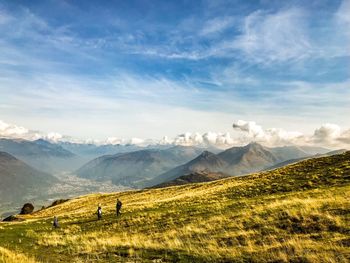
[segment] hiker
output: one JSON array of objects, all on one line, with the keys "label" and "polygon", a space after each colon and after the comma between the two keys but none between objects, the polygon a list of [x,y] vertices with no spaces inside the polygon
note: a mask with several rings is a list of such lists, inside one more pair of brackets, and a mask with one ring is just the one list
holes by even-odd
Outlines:
[{"label": "hiker", "polygon": [[54,215],[53,226],[54,228],[58,228],[59,227],[58,218],[55,216]]},{"label": "hiker", "polygon": [[120,215],[120,211],[122,206],[122,202],[118,199],[117,198],[116,209],[116,215],[119,216]]},{"label": "hiker", "polygon": [[102,217],[102,209],[100,203],[98,206],[97,213],[98,219],[99,221]]}]

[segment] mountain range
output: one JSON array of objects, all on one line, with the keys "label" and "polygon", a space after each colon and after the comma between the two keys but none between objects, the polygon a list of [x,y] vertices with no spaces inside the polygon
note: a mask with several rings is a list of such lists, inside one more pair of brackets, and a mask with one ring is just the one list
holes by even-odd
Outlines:
[{"label": "mountain range", "polygon": [[104,181],[111,180],[113,183],[131,186],[136,186],[142,181],[153,178],[155,176],[192,159],[201,153],[202,149],[194,147],[179,146],[175,146],[167,149],[155,149],[141,150],[128,153],[120,153],[113,155],[108,155],[97,158],[89,162],[76,171],[77,175],[84,178],[93,179],[99,181]]},{"label": "mountain range", "polygon": [[36,168],[49,173],[56,173],[63,170],[77,169],[84,162],[78,156],[58,145],[41,139],[33,141],[24,140],[20,139],[8,139],[2,138],[0,141],[0,151],[6,152]]},{"label": "mountain range", "polygon": [[220,153],[216,154],[206,151],[196,158],[187,163],[174,168],[164,173],[159,175],[150,181],[146,182],[146,186],[151,186],[174,180],[179,177],[185,175],[204,171],[213,173],[220,172],[233,176],[259,171],[272,165],[286,160],[292,156],[291,151],[295,155],[293,156],[306,155],[306,153],[293,146],[283,148],[271,149],[266,148],[259,144],[254,142],[242,147],[232,147]]},{"label": "mountain range", "polygon": [[[2,181],[0,188],[1,193],[11,199],[18,199],[18,196],[26,194],[25,189],[31,190],[32,186],[37,184],[38,188],[43,189],[45,185],[53,185],[58,180],[50,174],[66,171],[75,171],[79,177],[99,182],[110,182],[116,185],[138,188],[149,187],[170,182],[172,184],[188,182],[210,181],[211,179],[245,174],[281,166],[312,156],[316,152],[323,154],[329,150],[324,148],[316,147],[303,147],[291,146],[268,148],[254,142],[242,147],[233,147],[223,151],[213,148],[202,148],[191,146],[151,146],[143,148],[135,145],[103,145],[68,143],[54,143],[43,140],[28,141],[19,139],[11,139],[1,138],[0,143],[0,150],[2,154],[2,169],[0,174]],[[111,154],[99,156],[106,152]]]},{"label": "mountain range", "polygon": [[[305,147],[289,146],[270,148],[254,143],[239,147],[233,147],[223,151],[215,148],[203,148],[191,146],[175,146],[155,145],[147,147],[141,147],[134,145],[87,145],[67,143],[54,143],[43,140],[30,141],[4,138],[0,140],[0,197],[7,210],[25,199],[41,195],[44,201],[48,198],[64,196],[67,191],[72,194],[80,183],[79,192],[88,192],[92,189],[99,189],[103,191],[120,187],[132,188],[159,187],[197,182],[211,181],[229,176],[235,176],[263,170],[273,169],[314,156],[331,155],[345,151],[341,150],[331,152],[327,149],[318,147]],[[78,177],[70,173],[59,174],[63,171],[74,171]],[[65,184],[65,175],[70,175],[70,182]],[[60,175],[59,180],[50,174]],[[100,156],[104,152],[113,153]],[[94,155],[98,157],[91,160]]]},{"label": "mountain range", "polygon": [[[271,148],[265,147],[255,142],[243,146],[230,148],[224,151],[214,153],[202,148],[180,146],[176,146],[166,149],[150,149],[120,154],[102,156],[91,161],[77,171],[78,176],[99,181],[111,180],[114,184],[120,184],[135,187],[149,187],[171,181],[185,175],[203,173],[201,172],[214,173],[221,173],[232,176],[245,174],[262,170],[290,159],[301,158],[305,158],[312,155],[308,152],[308,148],[303,148],[295,146],[290,146]],[[316,150],[312,147],[311,151]]]},{"label": "mountain range", "polygon": [[83,156],[87,157],[91,160],[98,157],[105,155],[111,155],[119,153],[125,153],[134,151],[141,150],[144,148],[137,145],[128,144],[126,145],[119,145],[121,144],[114,145],[110,144],[104,145],[98,145],[91,143],[83,143],[63,142],[59,142],[58,145],[67,150],[79,156]]}]

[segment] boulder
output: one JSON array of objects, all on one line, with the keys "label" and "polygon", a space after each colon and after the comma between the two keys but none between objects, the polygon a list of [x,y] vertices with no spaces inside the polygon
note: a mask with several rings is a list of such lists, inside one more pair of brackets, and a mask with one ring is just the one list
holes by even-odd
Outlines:
[{"label": "boulder", "polygon": [[26,203],[22,208],[20,213],[21,215],[28,214],[32,213],[34,210],[34,206],[30,203]]}]

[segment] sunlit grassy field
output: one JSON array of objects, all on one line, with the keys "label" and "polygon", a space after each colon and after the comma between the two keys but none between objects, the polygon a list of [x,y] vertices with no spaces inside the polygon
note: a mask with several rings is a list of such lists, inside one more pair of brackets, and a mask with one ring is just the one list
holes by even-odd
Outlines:
[{"label": "sunlit grassy field", "polygon": [[[350,151],[344,154],[308,160],[272,171],[205,183],[165,188],[109,194],[94,194],[78,198],[50,208],[39,211],[32,215],[23,217],[26,221],[0,224],[0,259],[4,262],[80,262],[350,262]],[[118,197],[123,202],[122,217],[115,217],[115,202]],[[95,212],[99,203],[103,206],[103,219],[98,221]],[[54,215],[59,216],[60,229],[52,229],[52,220]]]}]

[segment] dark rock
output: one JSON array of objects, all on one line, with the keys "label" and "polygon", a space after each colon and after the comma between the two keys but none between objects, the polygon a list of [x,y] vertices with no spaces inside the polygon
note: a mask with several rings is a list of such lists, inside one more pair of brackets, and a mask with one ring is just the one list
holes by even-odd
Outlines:
[{"label": "dark rock", "polygon": [[32,213],[34,210],[34,206],[30,203],[26,203],[22,208],[20,213],[21,215],[28,214]]},{"label": "dark rock", "polygon": [[3,218],[3,222],[10,222],[19,221],[23,221],[23,219],[19,218],[15,217],[17,216],[11,215],[9,216],[4,219]]}]

